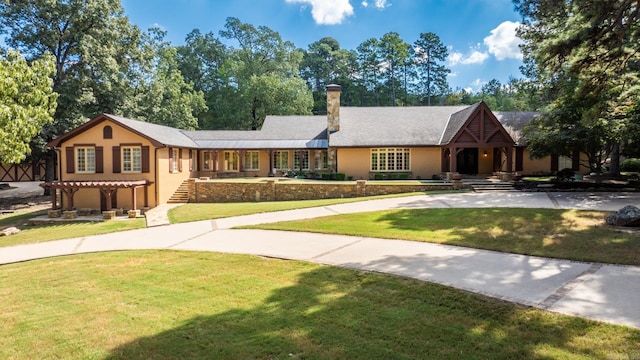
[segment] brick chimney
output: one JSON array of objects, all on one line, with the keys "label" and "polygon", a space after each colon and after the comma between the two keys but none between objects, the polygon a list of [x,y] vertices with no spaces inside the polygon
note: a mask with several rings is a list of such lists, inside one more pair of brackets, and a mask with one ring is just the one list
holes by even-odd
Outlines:
[{"label": "brick chimney", "polygon": [[327,129],[329,134],[340,130],[340,96],[341,86],[336,84],[331,84],[326,86],[327,106]]}]

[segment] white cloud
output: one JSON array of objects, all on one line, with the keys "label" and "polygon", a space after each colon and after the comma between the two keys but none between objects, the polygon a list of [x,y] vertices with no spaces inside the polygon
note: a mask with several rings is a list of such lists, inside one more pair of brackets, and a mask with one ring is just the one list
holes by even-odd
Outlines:
[{"label": "white cloud", "polygon": [[311,5],[312,9],[311,11],[313,19],[317,24],[324,25],[333,25],[340,24],[349,16],[354,15],[353,8],[349,2],[349,0],[285,0],[289,3],[299,3]]},{"label": "white cloud", "polygon": [[490,53],[494,55],[499,60],[503,60],[509,58],[522,59],[522,55],[519,46],[522,42],[516,35],[516,29],[520,24],[517,22],[505,21],[491,31],[491,35],[484,38],[484,43],[488,48]]},{"label": "white cloud", "polygon": [[462,53],[458,52],[451,52],[447,58],[449,66],[454,66],[460,64],[466,65],[483,63],[487,59],[489,55],[488,53],[477,50],[473,50],[469,55],[465,57]]},{"label": "white cloud", "polygon": [[[374,2],[374,6],[379,9],[383,9],[387,7],[391,6],[391,4],[388,4],[387,0],[375,0]],[[368,1],[367,0],[363,0],[361,4],[362,6],[366,8],[370,5]]]}]

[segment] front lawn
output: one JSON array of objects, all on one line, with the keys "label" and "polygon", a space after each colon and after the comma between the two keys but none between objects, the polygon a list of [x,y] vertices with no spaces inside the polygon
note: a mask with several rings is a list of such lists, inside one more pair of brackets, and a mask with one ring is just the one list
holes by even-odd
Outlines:
[{"label": "front lawn", "polygon": [[90,223],[86,222],[63,223],[35,226],[29,226],[25,225],[29,219],[46,214],[46,211],[21,211],[0,217],[0,229],[11,226],[16,226],[22,231],[13,235],[0,237],[0,247],[40,242],[93,235],[142,228],[146,226],[145,219],[140,218],[138,219],[114,220]]},{"label": "front lawn", "polygon": [[406,209],[364,213],[347,214],[296,221],[247,226],[251,228],[313,232],[431,242],[521,254],[585,261],[636,265],[640,265],[640,232],[622,232],[605,224],[606,212],[550,209],[494,208],[490,209]]},{"label": "front lawn", "polygon": [[591,358],[626,359],[638,354],[640,330],[572,317],[520,306],[442,286],[394,276],[337,268],[315,264],[238,255],[168,251],[134,251],[79,255],[0,266],[2,310],[0,316],[0,359],[206,359],[584,359]]}]

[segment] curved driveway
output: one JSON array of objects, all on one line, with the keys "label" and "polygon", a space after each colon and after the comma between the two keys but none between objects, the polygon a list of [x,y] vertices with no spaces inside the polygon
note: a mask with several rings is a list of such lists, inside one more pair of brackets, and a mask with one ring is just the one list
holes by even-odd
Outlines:
[{"label": "curved driveway", "polygon": [[547,193],[507,192],[473,193],[469,192],[384,199],[312,208],[251,215],[222,219],[164,226],[79,238],[0,248],[0,265],[48,257],[103,251],[143,249],[163,249],[241,253],[305,261],[394,274],[442,284],[518,303],[562,313],[640,328],[640,267],[588,263],[510,254],[467,248],[417,242],[357,237],[276,231],[231,229],[236,226],[358,212],[400,208],[486,207],[514,207],[588,209],[614,211],[626,205],[640,205],[640,193]]}]

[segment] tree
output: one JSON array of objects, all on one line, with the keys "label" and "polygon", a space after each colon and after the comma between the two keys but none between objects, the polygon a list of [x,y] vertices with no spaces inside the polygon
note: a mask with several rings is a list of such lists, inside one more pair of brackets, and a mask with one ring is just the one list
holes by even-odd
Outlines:
[{"label": "tree", "polygon": [[0,163],[18,163],[25,159],[25,155],[31,152],[29,144],[33,137],[39,133],[44,125],[52,122],[56,106],[57,94],[52,92],[52,78],[55,72],[55,66],[53,57],[49,56],[44,57],[29,64],[18,52],[10,51],[4,56],[0,56],[0,139]]},{"label": "tree", "polygon": [[[130,25],[122,10],[119,0],[25,0],[23,1],[0,1],[0,31],[7,34],[6,42],[10,46],[21,51],[30,61],[51,53],[55,59],[55,73],[52,86],[53,91],[59,95],[53,122],[45,126],[37,143],[43,146],[48,141],[66,132],[102,112],[117,113],[130,104],[129,100],[132,95],[131,76],[139,70],[140,52],[140,32],[138,28]],[[52,181],[55,174],[55,152],[41,148],[31,148],[47,159],[46,181]]]},{"label": "tree", "polygon": [[137,86],[136,92],[138,96],[135,111],[125,111],[125,115],[131,116],[141,120],[182,129],[194,130],[198,128],[198,120],[194,114],[203,112],[207,109],[203,93],[193,89],[193,84],[185,82],[179,67],[177,57],[177,49],[163,40],[167,33],[155,28],[149,30],[148,42],[153,55],[151,69]]},{"label": "tree", "polygon": [[422,89],[427,101],[427,105],[431,107],[431,99],[433,95],[441,95],[446,93],[449,88],[447,81],[447,75],[451,72],[443,65],[438,63],[446,60],[448,53],[447,49],[436,34],[430,32],[428,33],[421,33],[418,39],[414,44],[413,61],[419,69],[418,79],[423,85]]},{"label": "tree", "polygon": [[[575,125],[590,133],[575,140],[584,140],[577,143],[578,149],[586,152],[593,143],[602,144],[611,157],[611,173],[615,175],[619,172],[618,165],[620,144],[637,141],[636,133],[630,130],[634,123],[637,100],[640,95],[640,52],[637,45],[640,41],[640,8],[636,0],[604,1],[573,0],[560,2],[541,0],[514,0],[516,7],[523,17],[523,23],[518,35],[524,40],[523,51],[529,74],[535,75],[536,86],[548,89],[556,96],[550,110],[560,114],[571,108],[580,122],[572,121]],[[550,115],[551,119],[563,120],[558,116]],[[565,125],[561,122],[554,127],[558,129]],[[585,103],[584,99],[589,99],[591,103]]]},{"label": "tree", "polygon": [[[289,114],[308,114],[313,104],[312,96],[304,81],[299,81],[299,66],[302,59],[302,53],[291,42],[283,41],[278,33],[267,27],[263,26],[256,28],[249,24],[245,24],[236,18],[228,18],[224,30],[220,31],[220,35],[225,38],[236,41],[240,47],[232,50],[227,77],[228,84],[235,94],[236,104],[233,109],[227,109],[230,116],[237,119],[236,128],[258,128],[262,123],[267,109],[281,109]],[[263,90],[275,84],[274,79],[287,86],[286,92],[298,94],[298,97],[289,99],[293,103],[283,103],[280,97],[266,97]]]},{"label": "tree", "polygon": [[[359,66],[360,74],[364,88],[369,92],[373,92],[375,97],[375,106],[380,106],[379,95],[379,79],[381,72],[381,61],[379,50],[379,41],[375,38],[371,38],[366,40],[357,47],[357,59]],[[360,103],[366,103],[363,98]]]},{"label": "tree", "polygon": [[382,36],[379,42],[380,54],[385,66],[385,74],[387,75],[388,83],[391,89],[391,102],[392,106],[397,106],[396,95],[396,90],[397,74],[399,70],[409,56],[409,52],[410,46],[400,38],[399,34],[395,32],[388,32]]}]

